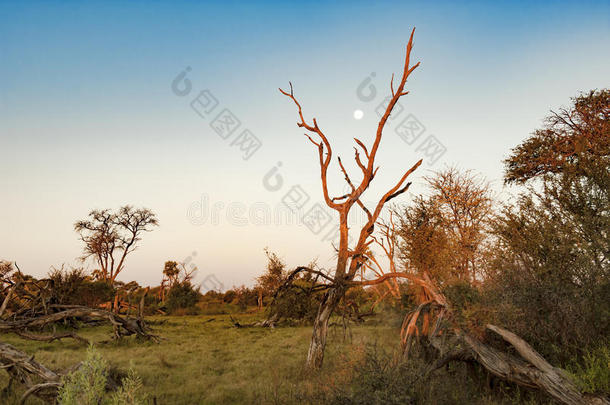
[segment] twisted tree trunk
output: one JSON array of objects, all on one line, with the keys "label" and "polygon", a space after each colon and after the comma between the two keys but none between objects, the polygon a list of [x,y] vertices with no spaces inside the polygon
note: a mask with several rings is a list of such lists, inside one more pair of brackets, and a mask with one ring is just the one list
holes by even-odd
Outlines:
[{"label": "twisted tree trunk", "polygon": [[330,317],[345,293],[345,288],[341,287],[332,288],[326,292],[320,305],[316,318],[314,322],[312,335],[306,363],[310,369],[317,369],[321,367],[323,363],[324,354],[328,329],[328,325]]}]

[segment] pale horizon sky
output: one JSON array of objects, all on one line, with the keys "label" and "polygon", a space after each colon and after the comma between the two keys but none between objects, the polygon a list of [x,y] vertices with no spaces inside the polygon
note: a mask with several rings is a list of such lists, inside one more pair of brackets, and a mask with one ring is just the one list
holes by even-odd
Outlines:
[{"label": "pale horizon sky", "polygon": [[[274,224],[273,215],[285,212],[281,200],[296,185],[310,196],[304,211],[322,201],[316,152],[296,125],[297,111],[291,101],[277,92],[291,81],[308,119],[314,116],[354,175],[352,148],[354,135],[370,145],[378,118],[375,109],[389,93],[390,75],[401,72],[405,46],[412,26],[416,26],[413,59],[422,63],[406,84],[411,93],[401,100],[403,110],[386,129],[378,160],[381,170],[364,201],[372,201],[423,155],[419,145],[433,135],[447,151],[431,165],[428,158],[412,178],[414,189],[399,200],[407,204],[421,190],[422,176],[451,164],[483,174],[503,199],[518,190],[502,188],[502,161],[510,151],[540,125],[549,111],[568,104],[580,92],[607,87],[610,70],[610,3],[606,1],[578,2],[440,2],[308,2],[300,5],[275,2],[36,2],[0,1],[0,179],[3,192],[0,213],[0,259],[16,261],[24,272],[43,277],[51,266],[78,265],[82,247],[72,225],[95,208],[116,208],[126,204],[153,209],[161,225],[142,237],[141,247],[131,256],[118,279],[147,285],[159,283],[165,260],[190,260],[199,267],[198,282],[213,274],[226,288],[242,284],[250,285],[266,266],[265,246],[278,253],[291,268],[317,258],[321,266],[331,266],[333,252],[325,230],[316,235],[302,224]],[[224,140],[209,125],[226,107],[242,124]],[[411,146],[398,136],[395,128],[411,114],[426,128]],[[263,144],[247,161],[233,142],[248,128]],[[190,104],[205,89],[219,102],[209,116],[198,116]],[[175,95],[171,84],[186,68],[192,91],[183,96]],[[283,186],[272,192],[262,179],[278,164]],[[330,185],[338,196],[345,187],[333,162]],[[371,84],[377,92],[370,102],[357,94]],[[363,119],[354,119],[356,110],[362,111]],[[199,208],[209,206],[207,218]]]}]

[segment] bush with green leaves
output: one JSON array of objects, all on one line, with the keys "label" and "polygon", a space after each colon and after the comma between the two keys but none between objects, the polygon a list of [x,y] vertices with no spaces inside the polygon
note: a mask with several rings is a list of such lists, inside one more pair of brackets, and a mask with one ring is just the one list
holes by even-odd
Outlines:
[{"label": "bush with green leaves", "polygon": [[168,292],[168,297],[166,302],[167,308],[171,313],[182,310],[194,309],[201,296],[200,292],[188,281],[181,282],[176,282]]},{"label": "bush with green leaves", "polygon": [[104,397],[107,378],[108,366],[106,362],[98,351],[93,346],[89,346],[85,360],[78,369],[65,376],[62,381],[62,386],[59,392],[58,401],[60,405],[99,405],[102,401]]},{"label": "bush with green leaves", "polygon": [[394,404],[414,404],[413,377],[404,363],[399,362],[389,354],[380,350],[375,346],[369,346],[365,348],[364,358],[356,364],[350,383],[345,386],[334,387],[329,397],[324,402],[336,405],[377,404],[389,405]]},{"label": "bush with green leaves", "polygon": [[126,377],[122,379],[120,388],[111,395],[110,402],[111,405],[145,405],[147,402],[147,396],[141,392],[143,387],[142,381],[133,368],[131,368]]},{"label": "bush with green leaves", "polygon": [[573,365],[568,367],[568,369],[575,379],[580,387],[584,392],[597,393],[610,393],[610,346],[606,345],[598,348],[586,354],[581,362],[577,362]]},{"label": "bush with green leaves", "polygon": [[321,298],[323,293],[313,291],[314,283],[303,279],[297,279],[278,292],[274,299],[269,306],[268,310],[270,314],[275,314],[281,319],[287,319],[303,321],[313,321],[317,313]]},{"label": "bush with green leaves", "polygon": [[99,352],[92,345],[88,347],[85,361],[74,371],[66,375],[62,380],[62,385],[59,391],[57,401],[59,405],[146,405],[146,396],[142,391],[143,385],[141,380],[133,368],[129,370],[128,375],[121,379],[121,386],[114,393],[107,393],[107,384],[110,372],[108,365]]}]

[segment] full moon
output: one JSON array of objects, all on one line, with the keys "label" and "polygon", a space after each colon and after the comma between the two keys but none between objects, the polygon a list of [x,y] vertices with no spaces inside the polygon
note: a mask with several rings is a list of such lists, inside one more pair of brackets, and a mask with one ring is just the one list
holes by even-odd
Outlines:
[{"label": "full moon", "polygon": [[354,111],[353,116],[356,120],[359,120],[363,118],[364,113],[363,111],[358,109]]}]

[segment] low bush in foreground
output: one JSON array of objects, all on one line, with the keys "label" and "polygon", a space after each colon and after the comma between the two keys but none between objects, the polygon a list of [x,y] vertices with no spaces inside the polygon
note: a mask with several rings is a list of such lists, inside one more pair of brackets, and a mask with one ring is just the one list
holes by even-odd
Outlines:
[{"label": "low bush in foreground", "polygon": [[63,384],[59,392],[58,399],[58,405],[146,405],[146,397],[142,392],[143,386],[140,378],[132,367],[127,375],[120,380],[120,385],[116,391],[108,393],[108,378],[111,373],[108,364],[94,346],[90,346],[87,351],[87,355],[85,360],[78,369],[66,375],[62,380]]}]

